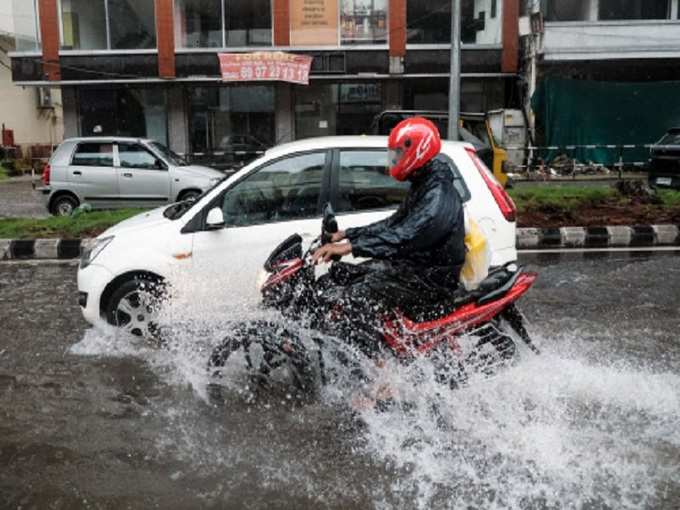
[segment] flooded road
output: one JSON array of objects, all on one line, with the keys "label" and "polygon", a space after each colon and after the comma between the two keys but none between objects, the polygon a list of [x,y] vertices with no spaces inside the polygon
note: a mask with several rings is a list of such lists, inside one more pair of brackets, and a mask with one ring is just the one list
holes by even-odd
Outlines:
[{"label": "flooded road", "polygon": [[366,410],[354,416],[344,404],[351,396],[342,384],[328,389],[317,401],[301,406],[283,397],[251,404],[236,395],[217,407],[204,397],[203,370],[211,344],[219,339],[220,330],[189,334],[163,352],[85,325],[76,304],[75,266],[0,263],[0,508],[250,508],[254,509],[481,508],[679,508],[680,500],[680,256],[613,254],[592,259],[534,256],[525,260],[540,272],[540,280],[521,304],[544,354],[526,358],[494,378],[454,392],[425,381],[416,382],[410,369],[395,374],[391,382],[409,404],[381,412]]}]

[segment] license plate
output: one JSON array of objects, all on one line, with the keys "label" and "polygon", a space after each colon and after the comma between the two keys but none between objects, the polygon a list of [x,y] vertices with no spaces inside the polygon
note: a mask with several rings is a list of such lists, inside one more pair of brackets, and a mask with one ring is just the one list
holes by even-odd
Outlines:
[{"label": "license plate", "polygon": [[656,184],[670,186],[672,182],[672,179],[669,177],[660,177],[656,179]]}]

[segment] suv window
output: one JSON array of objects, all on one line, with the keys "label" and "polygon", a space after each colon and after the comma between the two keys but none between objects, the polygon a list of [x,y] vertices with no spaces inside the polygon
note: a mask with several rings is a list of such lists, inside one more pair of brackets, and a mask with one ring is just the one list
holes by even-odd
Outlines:
[{"label": "suv window", "polygon": [[289,157],[264,165],[225,193],[223,205],[226,226],[244,226],[253,224],[309,218],[318,216],[320,195],[324,170],[326,162],[326,152],[316,152]]},{"label": "suv window", "polygon": [[157,165],[158,158],[141,145],[128,143],[118,143],[118,153],[120,165],[121,168],[156,170],[165,170],[165,167],[161,168]]},{"label": "suv window", "polygon": [[[383,150],[342,150],[340,154],[339,184],[336,208],[338,212],[352,212],[398,206],[406,195],[410,186],[409,182],[398,182],[389,175],[387,167],[387,152]],[[448,156],[441,154],[437,158],[448,164],[454,176],[454,186],[464,203],[470,199],[470,193],[458,169]]]},{"label": "suv window", "polygon": [[338,198],[336,208],[338,212],[358,211],[384,208],[397,205],[402,201],[408,190],[409,186],[408,182],[399,182],[388,175],[387,160],[387,150],[344,150],[340,152],[339,165],[339,177]]},{"label": "suv window", "polygon": [[72,165],[83,166],[113,167],[113,144],[109,143],[93,143],[91,142],[79,144],[74,154],[72,161]]}]

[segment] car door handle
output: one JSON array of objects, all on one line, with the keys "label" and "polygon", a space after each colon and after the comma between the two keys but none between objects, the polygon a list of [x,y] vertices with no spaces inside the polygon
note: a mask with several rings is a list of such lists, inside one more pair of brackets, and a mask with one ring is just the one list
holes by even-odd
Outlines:
[{"label": "car door handle", "polygon": [[73,171],[73,175],[82,175],[82,172],[80,171]]},{"label": "car door handle", "polygon": [[133,176],[133,174],[131,173],[123,173],[122,176],[128,178],[132,178]]}]

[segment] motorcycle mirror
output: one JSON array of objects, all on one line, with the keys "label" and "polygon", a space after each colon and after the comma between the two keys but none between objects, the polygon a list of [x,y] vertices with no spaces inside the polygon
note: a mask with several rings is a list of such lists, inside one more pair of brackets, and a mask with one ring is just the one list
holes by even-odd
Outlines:
[{"label": "motorcycle mirror", "polygon": [[332,234],[338,232],[338,225],[335,216],[334,210],[331,204],[327,203],[324,209],[324,212],[322,226],[323,231],[322,234]]}]

